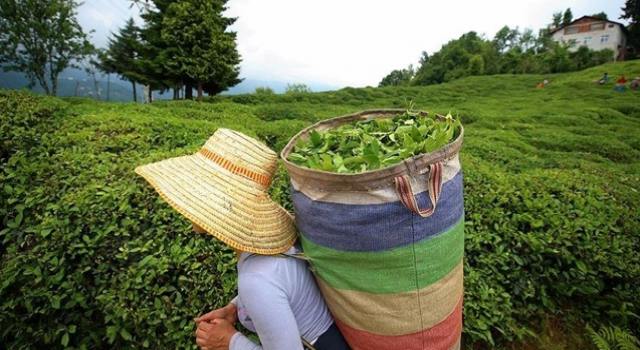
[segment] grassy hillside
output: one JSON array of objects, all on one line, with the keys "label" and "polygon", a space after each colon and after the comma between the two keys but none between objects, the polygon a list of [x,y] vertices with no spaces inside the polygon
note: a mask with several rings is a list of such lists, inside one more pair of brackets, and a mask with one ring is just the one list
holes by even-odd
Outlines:
[{"label": "grassy hillside", "polygon": [[[405,99],[413,99],[418,109],[457,115],[466,127],[461,157],[465,179],[465,348],[512,348],[593,349],[583,327],[589,322],[596,330],[614,325],[634,331],[640,324],[640,261],[640,91],[614,92],[612,83],[601,87],[590,82],[606,71],[613,77],[640,75],[640,62],[620,62],[576,73],[541,76],[510,76],[473,77],[438,86],[370,88],[307,94],[218,96],[203,104],[187,101],[159,101],[150,105],[96,102],[88,99],[56,99],[8,91],[0,91],[0,306],[0,348],[194,349],[192,318],[209,309],[226,304],[235,293],[233,254],[211,238],[191,233],[190,226],[155,194],[132,170],[138,165],[197,150],[218,127],[227,127],[258,137],[278,152],[297,131],[318,120],[372,108],[405,108]],[[270,194],[291,210],[286,172],[281,168]],[[535,85],[547,77],[552,82],[540,91]]]}]

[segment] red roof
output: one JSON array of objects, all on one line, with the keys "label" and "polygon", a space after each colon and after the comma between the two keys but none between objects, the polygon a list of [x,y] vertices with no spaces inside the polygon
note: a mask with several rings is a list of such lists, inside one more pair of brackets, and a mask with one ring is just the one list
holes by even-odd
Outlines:
[{"label": "red roof", "polygon": [[[590,16],[584,16],[575,20],[564,26],[557,27],[550,30],[549,35],[551,35],[558,31],[574,24],[579,21],[586,22],[605,22],[619,25],[623,30],[626,33],[628,33],[626,26],[624,24],[617,22]],[[593,21],[585,21],[585,19],[590,19]]]}]

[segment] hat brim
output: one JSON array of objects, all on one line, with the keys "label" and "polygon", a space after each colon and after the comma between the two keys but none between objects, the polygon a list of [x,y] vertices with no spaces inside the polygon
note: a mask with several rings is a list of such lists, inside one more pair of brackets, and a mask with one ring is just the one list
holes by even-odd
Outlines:
[{"label": "hat brim", "polygon": [[167,203],[187,218],[232,248],[259,254],[277,254],[288,250],[294,243],[297,238],[297,232],[293,218],[288,212],[269,197],[266,191],[253,181],[230,171],[206,159],[202,154],[196,154],[168,159],[136,168],[135,172],[147,180]]}]

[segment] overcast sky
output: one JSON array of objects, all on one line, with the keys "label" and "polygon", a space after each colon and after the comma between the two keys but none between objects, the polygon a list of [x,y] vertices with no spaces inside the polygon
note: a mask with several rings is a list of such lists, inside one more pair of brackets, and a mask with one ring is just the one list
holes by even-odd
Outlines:
[{"label": "overcast sky", "polygon": [[[553,12],[562,12],[571,7],[574,19],[604,11],[612,21],[628,23],[619,19],[625,0],[449,0],[442,1],[422,0],[396,0],[392,1],[352,0],[229,0],[226,15],[239,18],[232,28],[238,35],[238,49],[242,57],[241,77],[290,83],[323,83],[339,88],[347,86],[357,87],[377,86],[381,79],[393,70],[405,68],[410,64],[416,66],[423,50],[431,54],[440,49],[443,44],[473,30],[492,39],[497,31],[504,26],[534,29],[534,33],[551,22]],[[130,9],[128,0],[86,0],[79,10],[79,20],[85,30],[96,30],[92,35],[97,46],[104,46],[110,31],[116,32],[130,16],[135,16],[139,20],[137,7]]]}]

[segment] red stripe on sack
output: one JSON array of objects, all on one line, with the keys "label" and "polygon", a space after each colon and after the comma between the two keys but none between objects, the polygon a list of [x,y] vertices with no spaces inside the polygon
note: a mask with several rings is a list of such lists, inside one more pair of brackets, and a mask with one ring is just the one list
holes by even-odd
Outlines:
[{"label": "red stripe on sack", "polygon": [[455,310],[441,323],[431,328],[420,332],[398,336],[388,336],[371,333],[350,327],[336,318],[334,318],[336,324],[347,341],[353,350],[393,350],[397,349],[410,350],[448,350],[455,346],[461,336],[462,328],[462,304],[463,299],[461,298]]}]

